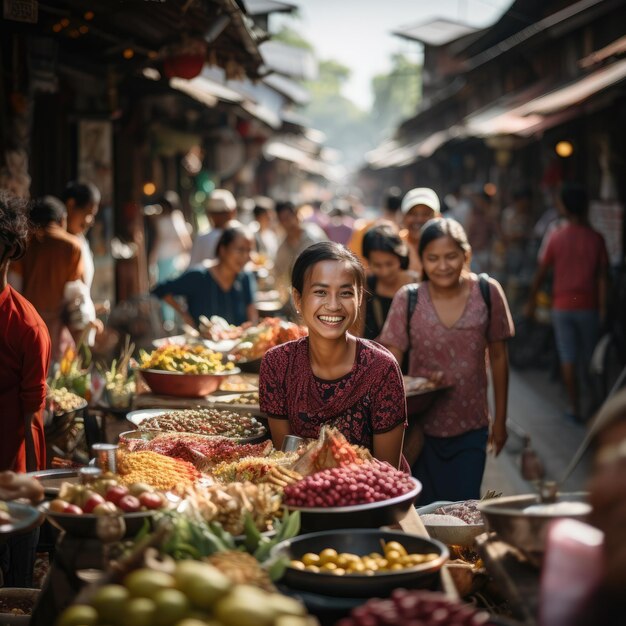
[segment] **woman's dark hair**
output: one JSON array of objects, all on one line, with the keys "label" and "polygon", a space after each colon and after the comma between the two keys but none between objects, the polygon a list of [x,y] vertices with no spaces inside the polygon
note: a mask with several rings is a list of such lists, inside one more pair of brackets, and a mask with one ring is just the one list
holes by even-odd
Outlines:
[{"label": "woman's dark hair", "polygon": [[236,238],[241,237],[248,239],[253,239],[251,232],[247,229],[241,226],[226,227],[218,240],[216,247],[216,257],[219,257],[220,250],[229,246]]},{"label": "woman's dark hair", "polygon": [[34,227],[41,228],[45,227],[51,223],[62,224],[64,218],[66,214],[66,207],[59,199],[53,196],[45,196],[35,200],[30,211],[30,220]]},{"label": "woman's dark hair", "polygon": [[355,255],[341,244],[329,241],[324,241],[313,244],[307,248],[298,256],[293,267],[291,278],[292,287],[301,294],[303,293],[304,282],[306,277],[317,263],[325,261],[332,261],[347,262],[351,267],[358,289],[362,291],[365,281],[365,274],[363,266]]},{"label": "woman's dark hair", "polygon": [[[467,254],[471,252],[471,247],[464,229],[460,223],[453,219],[449,218],[434,218],[425,223],[420,232],[420,237],[418,251],[421,260],[425,249],[431,242],[444,237],[450,237],[459,247],[463,252]],[[424,270],[422,270],[422,276],[423,280],[428,280],[429,278]]]},{"label": "woman's dark hair", "polygon": [[8,250],[5,250],[0,258],[0,266],[7,260],[15,260],[20,258],[25,252],[28,244],[28,240],[30,232],[30,227],[28,215],[29,211],[29,203],[25,200],[11,194],[5,191],[0,190],[0,239],[7,246]]},{"label": "woman's dark hair", "polygon": [[409,251],[407,246],[402,240],[390,224],[382,224],[371,228],[364,234],[362,245],[362,254],[369,262],[371,252],[377,251],[389,253],[394,255],[399,259],[401,269],[406,270],[409,265]]},{"label": "woman's dark hair", "polygon": [[73,199],[77,209],[82,209],[93,203],[99,203],[101,198],[100,192],[94,184],[89,182],[85,183],[81,183],[76,181],[70,181],[67,185],[63,194],[63,201],[67,203],[68,199]]},{"label": "woman's dark hair", "polygon": [[388,212],[392,213],[396,213],[400,212],[403,195],[399,187],[393,186],[388,189],[386,193],[385,202],[385,207]]},{"label": "woman's dark hair", "polygon": [[162,208],[163,214],[171,214],[175,210],[182,210],[182,203],[180,197],[178,193],[172,190],[168,190],[163,193],[158,202]]},{"label": "woman's dark hair", "polygon": [[277,215],[284,211],[287,211],[294,215],[297,213],[295,205],[289,201],[279,202],[276,204],[275,211]]},{"label": "woman's dark hair", "polygon": [[571,182],[563,184],[560,194],[560,199],[566,210],[570,215],[580,218],[585,218],[588,211],[588,195],[585,186],[579,183]]}]

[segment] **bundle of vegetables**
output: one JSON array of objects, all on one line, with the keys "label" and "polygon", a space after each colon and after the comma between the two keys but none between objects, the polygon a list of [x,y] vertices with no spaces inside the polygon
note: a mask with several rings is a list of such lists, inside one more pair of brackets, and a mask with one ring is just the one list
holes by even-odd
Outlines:
[{"label": "bundle of vegetables", "polygon": [[242,439],[257,436],[265,432],[263,425],[251,415],[238,413],[210,408],[174,411],[143,420],[139,426],[139,430],[159,430],[173,432],[193,433],[210,436],[219,436],[237,439]]},{"label": "bundle of vegetables", "polygon": [[275,516],[271,524],[275,533],[271,536],[267,533],[263,534],[256,526],[250,513],[246,511],[243,515],[244,520],[242,534],[237,536],[227,531],[218,521],[208,521],[203,518],[196,500],[184,500],[184,506],[177,509],[158,513],[155,533],[151,532],[147,526],[135,539],[138,545],[150,540],[154,534],[161,534],[164,538],[158,541],[160,553],[178,560],[189,559],[205,559],[216,554],[249,553],[260,563],[267,563],[271,580],[277,580],[283,573],[289,559],[279,559],[280,563],[275,567],[275,559],[270,557],[271,549],[282,541],[296,536],[300,530],[300,513],[296,511],[290,512],[286,510],[280,511],[281,517]]},{"label": "bundle of vegetables", "polygon": [[119,478],[120,482],[126,485],[137,483],[145,483],[155,488],[166,491],[181,485],[185,486],[194,484],[201,474],[191,463],[159,454],[151,451],[138,451],[120,455],[118,464]]},{"label": "bundle of vegetables", "polygon": [[355,464],[360,464],[372,461],[371,453],[365,448],[351,445],[342,433],[335,428],[324,426],[320,432],[319,438],[309,444],[298,461],[293,465],[293,470],[303,475],[309,475],[327,469]]},{"label": "bundle of vegetables", "polygon": [[80,343],[76,349],[68,347],[64,353],[57,370],[54,376],[49,380],[48,385],[51,390],[63,388],[89,401],[91,397],[91,375],[89,369],[91,362],[91,353],[88,347]]},{"label": "bundle of vegetables", "polygon": [[120,355],[119,359],[114,359],[109,369],[101,364],[99,368],[105,383],[105,392],[109,405],[113,408],[127,408],[130,404],[136,389],[135,377],[134,373],[130,368],[131,360],[135,347],[134,343],[130,343],[130,337],[127,335],[125,339],[125,343]]},{"label": "bundle of vegetables", "polygon": [[217,374],[234,369],[232,362],[223,363],[223,354],[211,350],[200,344],[187,345],[164,344],[150,353],[140,350],[140,369],[152,369],[189,374]]},{"label": "bundle of vegetables", "polygon": [[239,535],[244,532],[246,513],[250,516],[255,527],[261,531],[271,530],[272,521],[280,510],[281,498],[275,488],[268,484],[261,484],[257,485],[247,482],[206,486],[187,487],[183,489],[178,488],[174,491],[187,501],[187,506],[193,507],[201,518],[208,522],[218,522],[224,530],[235,535]]}]

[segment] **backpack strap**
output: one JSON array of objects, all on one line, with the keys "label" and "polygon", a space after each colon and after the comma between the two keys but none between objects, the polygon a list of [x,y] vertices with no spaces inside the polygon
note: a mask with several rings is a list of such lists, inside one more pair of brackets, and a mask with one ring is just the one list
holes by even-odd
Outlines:
[{"label": "backpack strap", "polygon": [[487,308],[488,314],[488,323],[490,322],[491,316],[491,299],[489,279],[489,275],[485,273],[478,274],[478,279],[480,291]]},{"label": "backpack strap", "polygon": [[407,311],[406,326],[408,341],[408,349],[404,354],[403,361],[401,365],[402,374],[408,374],[409,355],[411,350],[411,336],[410,321],[417,304],[418,296],[418,289],[419,285],[416,283],[408,284],[407,291]]},{"label": "backpack strap", "polygon": [[418,298],[418,289],[419,285],[417,283],[413,283],[408,285],[407,290],[408,297],[407,316],[407,329],[409,328],[410,320],[415,309],[417,304]]},{"label": "backpack strap", "polygon": [[406,322],[407,334],[409,345],[409,352],[411,348],[411,342],[410,321],[416,307],[418,299],[418,290],[419,284],[413,283],[408,285],[407,292],[408,297],[407,308],[407,317]]}]

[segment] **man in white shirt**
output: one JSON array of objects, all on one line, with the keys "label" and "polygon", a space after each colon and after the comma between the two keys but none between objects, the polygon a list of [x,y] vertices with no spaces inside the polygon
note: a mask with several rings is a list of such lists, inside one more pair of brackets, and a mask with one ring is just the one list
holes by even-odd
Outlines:
[{"label": "man in white shirt", "polygon": [[95,272],[93,255],[86,234],[93,225],[98,212],[101,199],[100,191],[93,183],[72,181],[68,183],[63,194],[63,200],[67,209],[67,231],[78,238],[81,247],[83,267],[83,281],[86,285],[86,289],[75,290],[65,295],[76,299],[80,304],[77,310],[70,314],[76,325],[75,331],[88,326],[92,327],[86,338],[88,345],[94,346],[96,332],[101,332],[103,325],[96,317],[96,310],[90,294]]},{"label": "man in white shirt", "polygon": [[215,189],[207,202],[205,209],[207,216],[211,222],[212,228],[208,231],[198,234],[193,243],[189,265],[189,267],[193,267],[202,263],[206,260],[215,258],[216,247],[219,239],[225,227],[230,221],[235,219],[237,206],[235,198],[230,191],[223,189]]}]

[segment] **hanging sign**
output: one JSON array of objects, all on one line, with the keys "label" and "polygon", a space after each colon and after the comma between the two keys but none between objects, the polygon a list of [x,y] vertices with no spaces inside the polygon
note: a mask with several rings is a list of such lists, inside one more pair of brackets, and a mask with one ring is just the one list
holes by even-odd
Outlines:
[{"label": "hanging sign", "polygon": [[31,23],[37,23],[38,19],[38,0],[4,0],[3,18],[10,20]]}]

